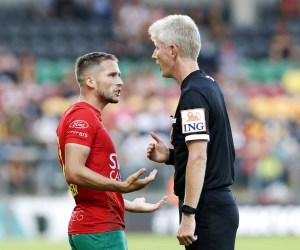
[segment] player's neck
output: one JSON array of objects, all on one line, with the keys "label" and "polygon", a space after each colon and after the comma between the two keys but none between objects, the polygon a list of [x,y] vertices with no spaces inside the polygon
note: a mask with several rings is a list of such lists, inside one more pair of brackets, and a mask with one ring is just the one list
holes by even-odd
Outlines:
[{"label": "player's neck", "polygon": [[108,103],[104,103],[98,101],[100,100],[95,97],[96,96],[90,95],[88,95],[81,93],[79,97],[78,102],[85,102],[89,104],[101,112],[102,112],[102,111],[107,104]]}]

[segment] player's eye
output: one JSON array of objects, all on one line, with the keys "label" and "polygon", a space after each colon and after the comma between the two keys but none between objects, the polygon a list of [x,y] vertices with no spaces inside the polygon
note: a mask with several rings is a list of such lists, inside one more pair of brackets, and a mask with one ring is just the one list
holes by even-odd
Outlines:
[{"label": "player's eye", "polygon": [[112,73],[108,76],[113,77],[118,77],[119,75],[119,78],[121,74],[117,73]]}]

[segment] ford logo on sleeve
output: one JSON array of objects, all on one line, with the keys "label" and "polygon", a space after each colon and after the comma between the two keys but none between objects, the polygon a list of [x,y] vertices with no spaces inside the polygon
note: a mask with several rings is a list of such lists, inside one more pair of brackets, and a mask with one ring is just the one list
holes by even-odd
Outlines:
[{"label": "ford logo on sleeve", "polygon": [[69,126],[71,128],[88,128],[89,126],[89,125],[86,121],[82,120],[76,120],[72,122]]}]

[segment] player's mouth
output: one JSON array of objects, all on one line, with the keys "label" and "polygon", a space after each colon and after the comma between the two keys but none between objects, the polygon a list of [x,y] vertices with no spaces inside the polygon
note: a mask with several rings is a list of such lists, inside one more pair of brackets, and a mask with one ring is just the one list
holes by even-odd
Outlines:
[{"label": "player's mouth", "polygon": [[116,96],[120,96],[121,90],[122,89],[119,89],[114,92],[118,95]]}]

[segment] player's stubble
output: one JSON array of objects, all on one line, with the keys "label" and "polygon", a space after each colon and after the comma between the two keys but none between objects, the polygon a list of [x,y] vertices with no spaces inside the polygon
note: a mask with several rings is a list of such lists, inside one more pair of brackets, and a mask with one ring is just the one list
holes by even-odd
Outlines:
[{"label": "player's stubble", "polygon": [[119,102],[119,98],[118,96],[114,96],[115,94],[114,90],[113,92],[112,92],[108,90],[103,88],[98,82],[97,85],[97,93],[99,97],[99,98],[103,99],[109,103],[113,103],[115,104]]}]

